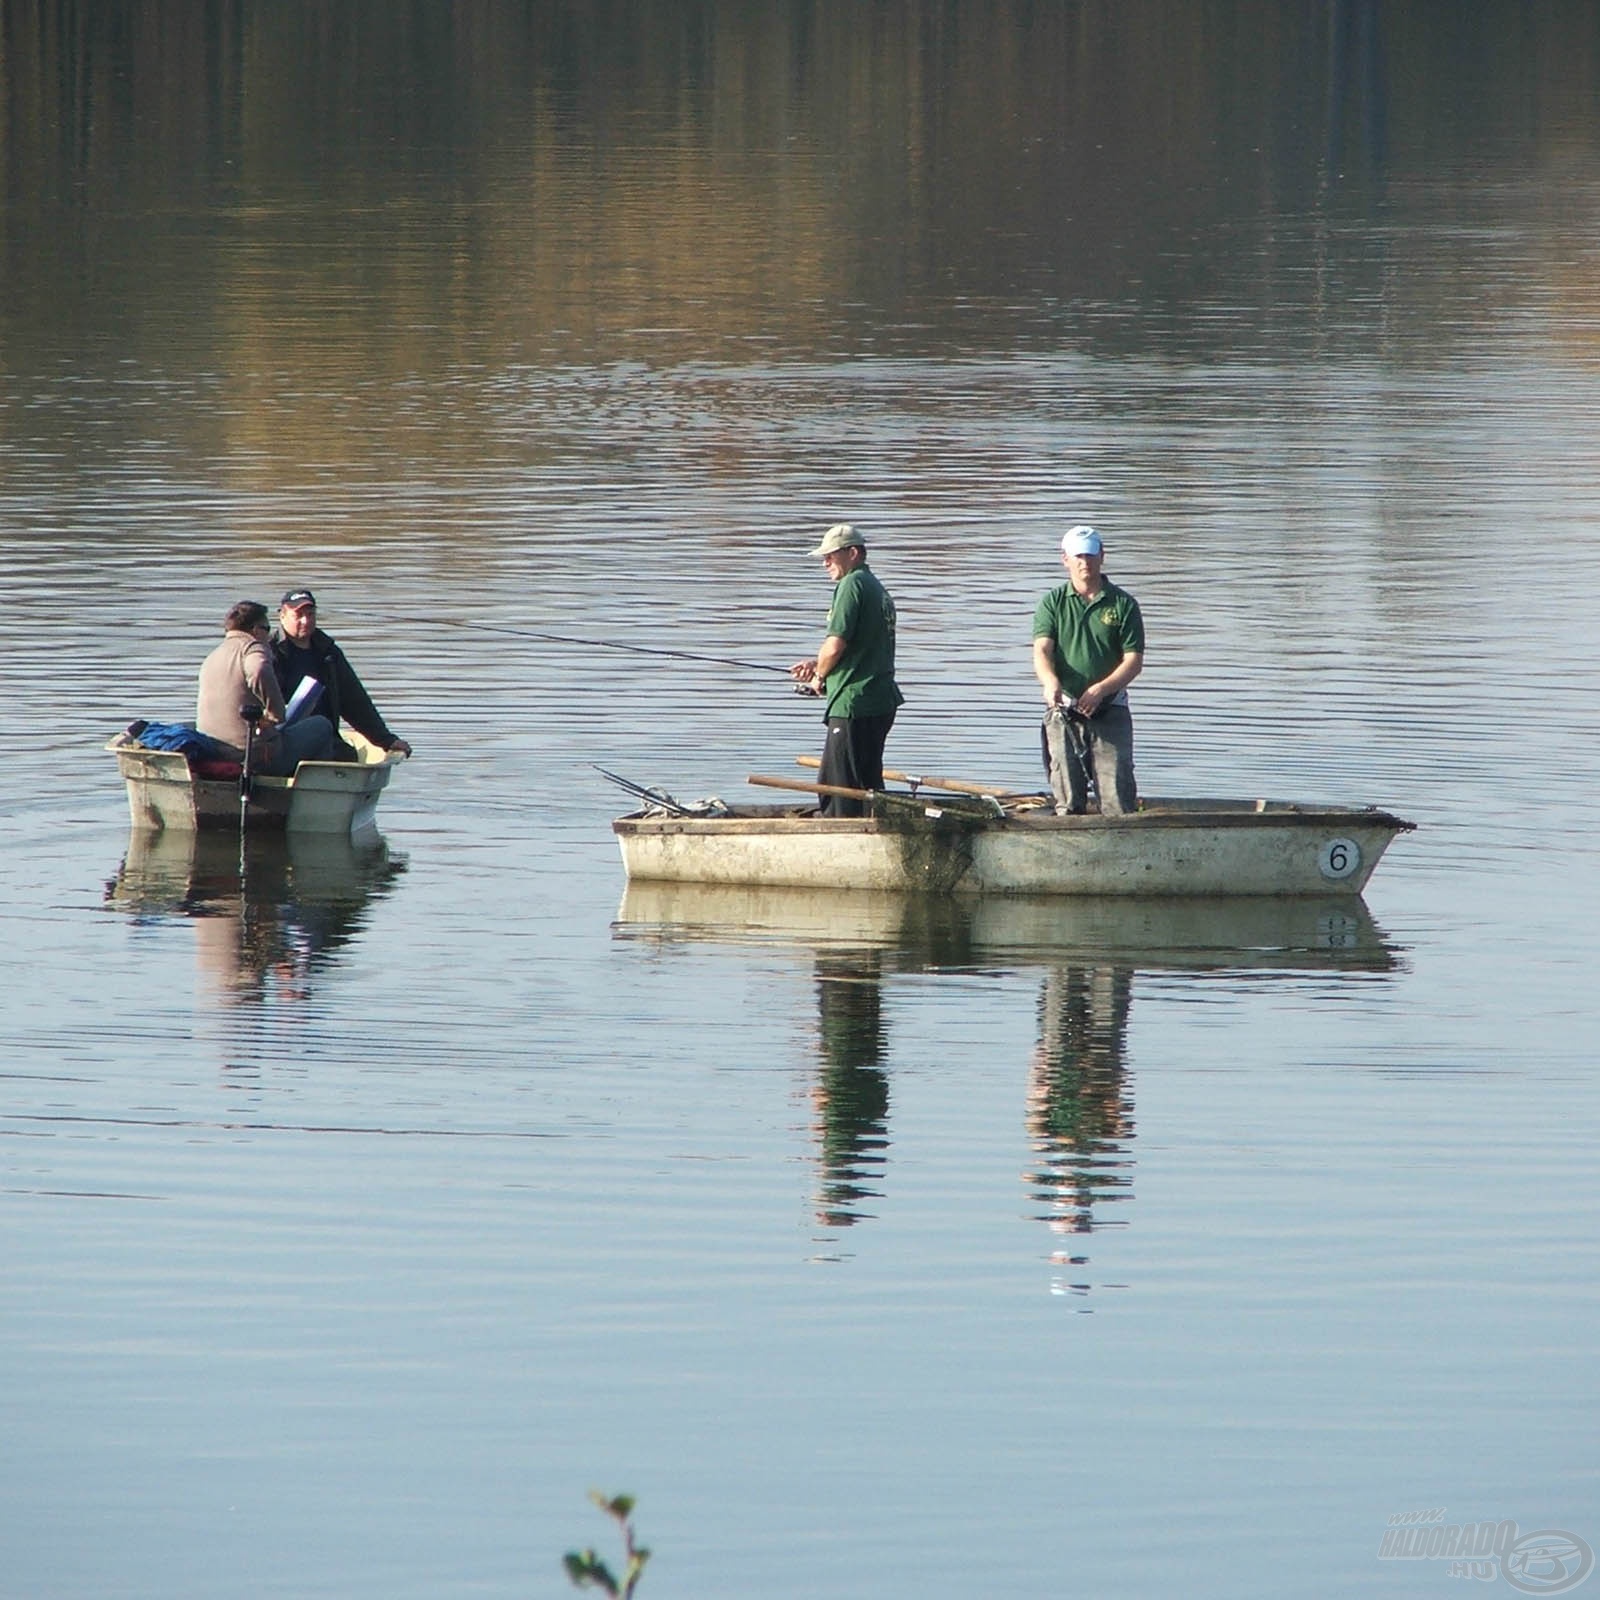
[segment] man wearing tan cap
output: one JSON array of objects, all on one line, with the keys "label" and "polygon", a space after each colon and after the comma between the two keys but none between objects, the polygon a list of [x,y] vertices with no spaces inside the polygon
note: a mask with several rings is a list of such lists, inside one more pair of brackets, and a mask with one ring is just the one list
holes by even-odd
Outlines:
[{"label": "man wearing tan cap", "polygon": [[1136,599],[1101,575],[1105,549],[1099,532],[1081,524],[1068,530],[1061,540],[1061,559],[1070,580],[1043,597],[1036,608],[1033,629],[1033,666],[1048,708],[1041,731],[1045,763],[1058,814],[1076,814],[1086,810],[1091,779],[1103,816],[1137,811],[1132,725],[1126,689],[1142,668],[1145,642],[1142,618]]},{"label": "man wearing tan cap", "polygon": [[[850,524],[841,523],[829,528],[811,556],[820,557],[835,588],[824,640],[816,656],[793,664],[791,677],[826,699],[826,736],[818,783],[868,791],[883,789],[883,749],[903,697],[894,679],[896,615],[893,600],[868,566],[865,541]],[[824,816],[862,816],[865,803],[840,796],[824,796],[819,809]]]}]

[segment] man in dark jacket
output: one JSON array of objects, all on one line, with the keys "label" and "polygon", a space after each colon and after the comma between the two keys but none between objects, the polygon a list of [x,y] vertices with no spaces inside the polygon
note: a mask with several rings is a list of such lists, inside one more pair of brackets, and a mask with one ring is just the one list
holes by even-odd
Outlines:
[{"label": "man in dark jacket", "polygon": [[[315,709],[337,729],[343,721],[381,749],[409,757],[413,747],[389,729],[338,644],[316,625],[317,603],[313,592],[302,588],[286,592],[280,603],[277,632],[272,639],[272,653],[277,677],[286,701],[292,701],[304,678],[315,679],[322,687]],[[341,759],[356,759],[353,748],[339,740]]]}]

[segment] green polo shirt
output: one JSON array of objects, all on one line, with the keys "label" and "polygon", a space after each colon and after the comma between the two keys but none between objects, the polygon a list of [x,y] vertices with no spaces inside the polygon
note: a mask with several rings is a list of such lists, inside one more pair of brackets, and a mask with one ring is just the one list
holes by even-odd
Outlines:
[{"label": "green polo shirt", "polygon": [[863,717],[890,714],[904,701],[894,679],[896,615],[892,598],[865,564],[846,573],[835,586],[825,633],[846,640],[846,652],[826,679],[826,718]]},{"label": "green polo shirt", "polygon": [[1128,653],[1144,653],[1144,629],[1139,606],[1131,595],[1103,578],[1101,590],[1092,600],[1084,601],[1069,582],[1043,596],[1035,611],[1032,638],[1050,637],[1053,641],[1055,670],[1066,692],[1074,697],[1109,674]]}]

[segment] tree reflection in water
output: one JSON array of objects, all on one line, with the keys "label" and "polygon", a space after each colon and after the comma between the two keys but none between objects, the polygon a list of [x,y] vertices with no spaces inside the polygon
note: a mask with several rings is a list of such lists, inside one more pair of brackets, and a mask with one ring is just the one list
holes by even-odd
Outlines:
[{"label": "tree reflection in water", "polygon": [[845,1227],[870,1214],[862,1204],[880,1197],[887,1150],[888,1079],[883,1067],[887,1041],[882,1015],[880,950],[819,953],[815,962],[818,1007],[819,1073],[812,1099],[817,1115],[813,1127],[819,1151],[821,1173],[816,1220],[829,1227]]}]

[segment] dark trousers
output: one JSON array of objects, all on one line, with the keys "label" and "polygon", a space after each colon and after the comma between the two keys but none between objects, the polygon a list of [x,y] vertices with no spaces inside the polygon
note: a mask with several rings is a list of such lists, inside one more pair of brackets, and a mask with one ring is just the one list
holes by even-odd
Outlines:
[{"label": "dark trousers", "polygon": [[[818,777],[819,784],[873,791],[883,788],[883,750],[896,716],[891,712],[880,716],[827,719],[825,743]],[[867,814],[864,802],[843,797],[821,796],[820,815],[837,817],[859,817]]]}]

